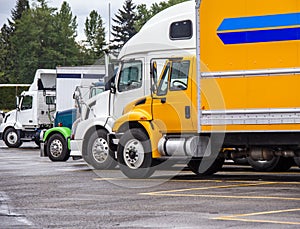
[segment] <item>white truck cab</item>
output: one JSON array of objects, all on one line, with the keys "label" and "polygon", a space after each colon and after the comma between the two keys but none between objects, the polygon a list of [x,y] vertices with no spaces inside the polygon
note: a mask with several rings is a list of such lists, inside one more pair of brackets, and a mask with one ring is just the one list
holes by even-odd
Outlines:
[{"label": "white truck cab", "polygon": [[[87,105],[91,108],[86,110],[88,112],[81,114],[81,121],[75,124],[78,125],[73,128],[73,138],[71,141],[71,156],[77,157],[82,156],[88,164],[92,165],[95,169],[108,169],[116,166],[115,155],[109,151],[107,139],[107,134],[111,132],[115,120],[122,115],[123,109],[128,103],[136,99],[150,94],[150,90],[153,82],[150,78],[150,63],[155,60],[158,64],[158,71],[161,71],[166,59],[171,56],[177,56],[191,55],[196,53],[195,24],[194,1],[188,1],[171,7],[159,13],[149,20],[138,33],[127,42],[121,50],[118,58],[120,62],[119,68],[110,91],[104,92],[96,96],[94,103]],[[159,36],[157,36],[157,31],[160,31]]]},{"label": "white truck cab", "polygon": [[49,128],[52,123],[52,117],[55,111],[55,93],[56,71],[55,69],[40,69],[36,71],[34,80],[28,91],[23,91],[17,101],[16,109],[6,113],[2,123],[0,126],[0,139],[3,139],[5,143],[8,147],[17,148],[25,141],[34,141],[39,145],[39,131],[44,128]]}]

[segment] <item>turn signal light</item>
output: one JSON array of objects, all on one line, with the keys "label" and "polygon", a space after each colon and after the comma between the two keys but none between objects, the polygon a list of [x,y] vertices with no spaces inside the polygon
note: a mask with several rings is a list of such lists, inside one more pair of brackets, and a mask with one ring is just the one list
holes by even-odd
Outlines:
[{"label": "turn signal light", "polygon": [[147,120],[147,117],[143,116],[139,118],[141,119],[139,120]]}]

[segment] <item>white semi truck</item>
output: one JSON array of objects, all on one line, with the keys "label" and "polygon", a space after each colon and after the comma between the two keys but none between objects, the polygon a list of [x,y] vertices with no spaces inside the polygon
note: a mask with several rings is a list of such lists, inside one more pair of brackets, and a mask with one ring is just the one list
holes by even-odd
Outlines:
[{"label": "white semi truck", "polygon": [[75,104],[72,98],[76,86],[81,85],[85,82],[86,86],[100,79],[103,79],[105,75],[105,66],[87,66],[85,67],[57,67],[57,69],[40,69],[36,71],[35,78],[28,91],[21,92],[21,95],[17,101],[16,109],[11,111],[6,114],[0,127],[0,139],[4,140],[5,144],[9,147],[14,148],[18,148],[23,142],[34,141],[39,145],[41,131],[52,127],[54,116],[56,111],[61,111],[75,107]]},{"label": "white semi truck", "polygon": [[8,147],[17,148],[25,141],[35,141],[38,145],[39,141],[39,131],[44,128],[50,128],[52,123],[51,118],[55,111],[55,97],[56,75],[56,69],[37,69],[33,82],[27,91],[23,91],[17,100],[16,109],[6,113],[2,123],[0,126],[0,139],[2,139]]},{"label": "white semi truck", "polygon": [[[115,78],[112,82],[111,90],[97,95],[97,99],[91,104],[88,104],[89,109],[82,113],[80,122],[72,129],[73,133],[73,138],[70,143],[71,147],[71,156],[74,157],[82,156],[88,164],[92,165],[95,169],[108,169],[116,166],[115,155],[108,149],[107,134],[111,132],[116,119],[122,115],[123,109],[126,104],[140,97],[149,95],[152,83],[150,79],[150,63],[156,60],[158,67],[158,71],[160,71],[168,56],[176,56],[191,55],[196,53],[195,35],[196,33],[194,24],[195,18],[193,1],[188,1],[171,7],[161,12],[148,21],[138,33],[125,44],[120,53],[118,58],[120,62],[118,70]],[[157,36],[157,31],[160,31],[159,36]]]}]

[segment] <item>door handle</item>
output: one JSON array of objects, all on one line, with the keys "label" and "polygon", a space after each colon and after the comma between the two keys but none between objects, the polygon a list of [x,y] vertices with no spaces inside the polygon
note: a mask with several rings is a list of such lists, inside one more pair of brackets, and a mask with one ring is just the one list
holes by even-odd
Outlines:
[{"label": "door handle", "polygon": [[164,104],[166,103],[166,98],[161,98],[161,103]]},{"label": "door handle", "polygon": [[32,123],[33,121],[34,120],[29,120],[29,123]]}]

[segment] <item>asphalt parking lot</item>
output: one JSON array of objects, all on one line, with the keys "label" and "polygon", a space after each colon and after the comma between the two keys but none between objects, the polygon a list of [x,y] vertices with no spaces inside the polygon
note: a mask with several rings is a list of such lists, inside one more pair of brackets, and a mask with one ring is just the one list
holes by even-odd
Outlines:
[{"label": "asphalt parking lot", "polygon": [[300,168],[294,167],[285,173],[261,173],[255,172],[248,166],[225,165],[222,171],[210,177],[198,177],[186,169],[180,172],[176,171],[181,165],[173,169],[156,172],[151,179],[141,180],[132,180],[124,177],[118,169],[106,171],[97,171],[88,166],[83,160],[54,163],[48,159],[39,157],[39,150],[31,143],[24,144],[20,149],[9,149],[0,141],[0,228],[255,228],[300,228],[300,192]]}]

